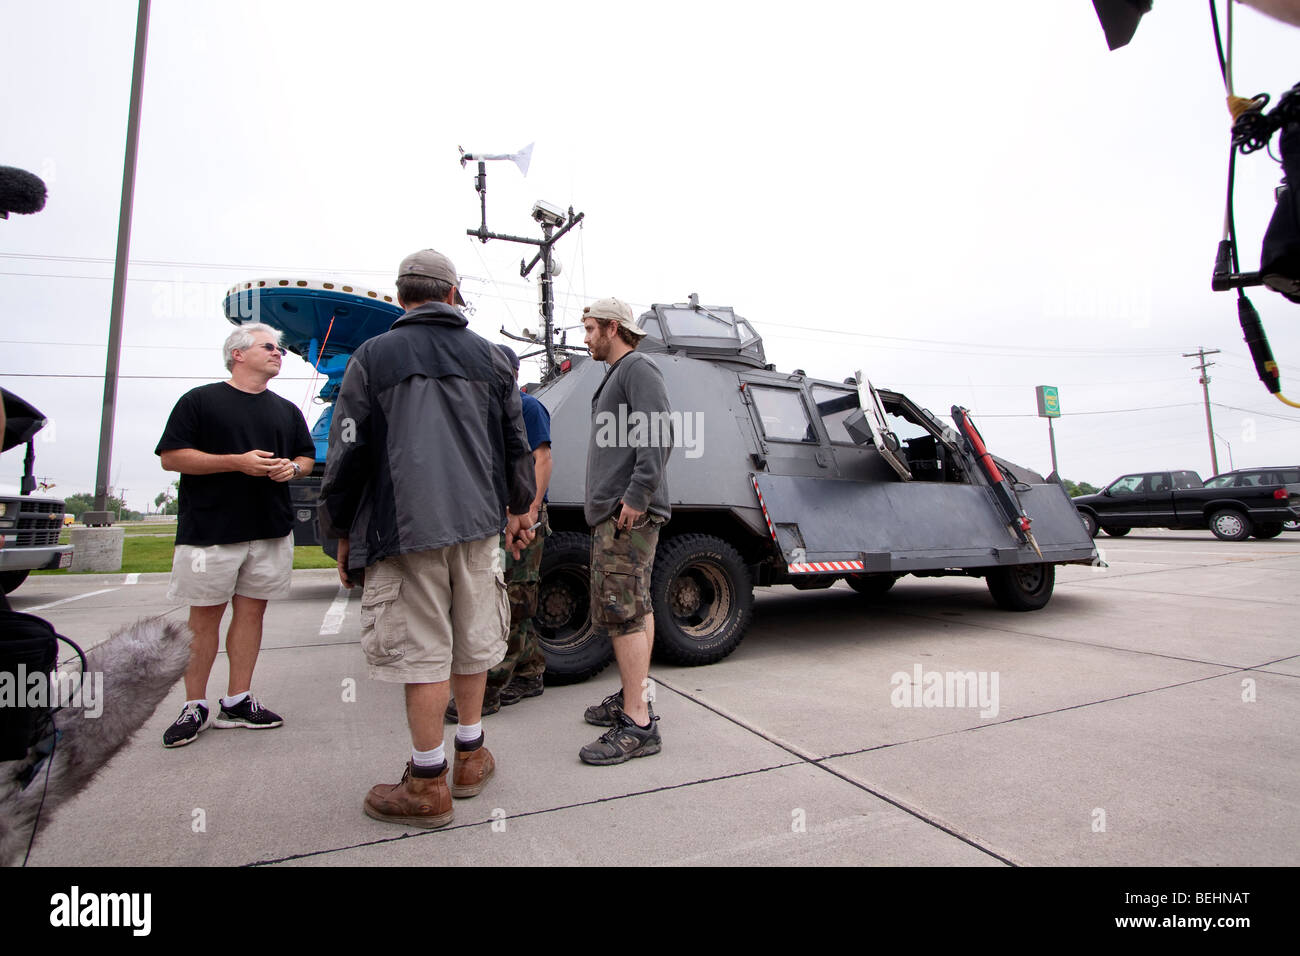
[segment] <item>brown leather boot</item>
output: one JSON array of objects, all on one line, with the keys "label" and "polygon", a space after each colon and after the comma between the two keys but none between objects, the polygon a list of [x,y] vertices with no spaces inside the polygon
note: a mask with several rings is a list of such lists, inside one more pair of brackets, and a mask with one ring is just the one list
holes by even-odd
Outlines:
[{"label": "brown leather boot", "polygon": [[399,784],[380,784],[371,788],[364,801],[364,812],[373,819],[428,828],[442,827],[452,822],[453,814],[451,793],[448,786],[448,770],[446,766],[437,777],[417,777],[412,772],[412,766],[409,761]]},{"label": "brown leather boot", "polygon": [[456,798],[469,798],[479,794],[495,770],[495,761],[489,750],[481,744],[473,750],[462,750],[460,741],[456,741],[454,767],[450,789],[451,795]]}]

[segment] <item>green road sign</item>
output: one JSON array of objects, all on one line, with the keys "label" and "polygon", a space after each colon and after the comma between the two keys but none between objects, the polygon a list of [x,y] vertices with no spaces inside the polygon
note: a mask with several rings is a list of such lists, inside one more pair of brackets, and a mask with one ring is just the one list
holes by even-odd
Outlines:
[{"label": "green road sign", "polygon": [[1061,416],[1058,389],[1054,386],[1037,386],[1036,393],[1039,417],[1055,418]]}]

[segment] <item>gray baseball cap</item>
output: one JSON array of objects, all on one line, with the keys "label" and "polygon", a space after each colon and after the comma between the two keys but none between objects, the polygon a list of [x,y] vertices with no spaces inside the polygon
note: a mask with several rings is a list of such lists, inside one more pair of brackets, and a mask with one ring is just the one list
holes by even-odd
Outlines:
[{"label": "gray baseball cap", "polygon": [[626,303],[614,297],[609,297],[600,299],[585,307],[582,316],[596,319],[617,321],[620,325],[638,337],[646,335],[646,331],[635,324],[631,307]]},{"label": "gray baseball cap", "polygon": [[498,344],[497,347],[511,364],[512,368],[519,371],[521,363],[518,354],[510,347],[504,344]]},{"label": "gray baseball cap", "polygon": [[460,291],[461,281],[454,265],[449,258],[433,249],[426,249],[408,255],[402,262],[399,268],[398,278],[411,276],[438,279],[456,287],[455,300],[458,305],[466,305]]}]

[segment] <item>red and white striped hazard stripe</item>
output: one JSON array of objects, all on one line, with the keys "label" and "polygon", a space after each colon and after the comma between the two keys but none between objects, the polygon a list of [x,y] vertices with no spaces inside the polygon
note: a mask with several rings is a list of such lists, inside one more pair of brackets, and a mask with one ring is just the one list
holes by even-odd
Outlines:
[{"label": "red and white striped hazard stripe", "polygon": [[751,480],[755,490],[760,506],[763,515],[774,543],[777,543],[777,536],[769,515],[758,484],[756,476],[751,475]]},{"label": "red and white striped hazard stripe", "polygon": [[864,563],[860,561],[840,561],[834,562],[799,563],[788,565],[788,573],[822,573],[845,572],[860,572],[864,570]]}]

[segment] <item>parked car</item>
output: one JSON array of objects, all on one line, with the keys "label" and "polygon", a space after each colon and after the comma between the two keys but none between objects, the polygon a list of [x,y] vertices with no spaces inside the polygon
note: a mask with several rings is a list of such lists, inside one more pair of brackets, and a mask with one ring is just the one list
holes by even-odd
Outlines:
[{"label": "parked car", "polygon": [[[1222,474],[1205,482],[1206,487],[1239,487],[1293,485],[1300,483],[1300,466],[1272,466],[1264,468],[1244,469]],[[1282,522],[1282,531],[1300,531],[1300,518],[1292,518]],[[1256,533],[1255,537],[1274,537],[1274,534],[1262,534]]]},{"label": "parked car", "polygon": [[16,495],[0,491],[0,593],[9,594],[25,581],[31,570],[68,568],[72,562],[73,546],[58,544],[65,514],[65,500],[31,494],[37,488],[34,472],[34,437],[46,424],[46,417],[30,404],[7,390],[0,389],[0,399],[4,407],[3,451],[26,445],[21,482]]},{"label": "parked car", "polygon": [[1076,497],[1073,501],[1086,528],[1094,537],[1098,529],[1116,537],[1126,534],[1134,527],[1159,527],[1177,529],[1210,529],[1219,539],[1239,541],[1251,536],[1262,539],[1277,537],[1286,522],[1300,520],[1300,467],[1244,469],[1222,474],[1203,482],[1195,471],[1135,473],[1119,477],[1098,494]]}]

